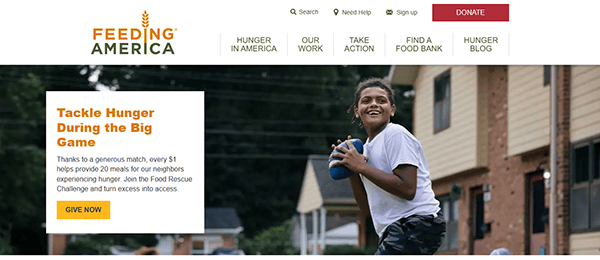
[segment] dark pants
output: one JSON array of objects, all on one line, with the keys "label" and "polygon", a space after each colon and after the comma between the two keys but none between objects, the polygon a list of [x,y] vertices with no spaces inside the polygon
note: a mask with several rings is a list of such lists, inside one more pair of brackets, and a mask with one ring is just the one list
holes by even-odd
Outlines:
[{"label": "dark pants", "polygon": [[375,254],[378,255],[396,255],[394,254],[409,255],[434,254],[441,245],[446,233],[446,224],[441,211],[437,213],[437,218],[432,215],[413,215],[406,218],[402,218],[388,226],[380,238],[378,248]]}]

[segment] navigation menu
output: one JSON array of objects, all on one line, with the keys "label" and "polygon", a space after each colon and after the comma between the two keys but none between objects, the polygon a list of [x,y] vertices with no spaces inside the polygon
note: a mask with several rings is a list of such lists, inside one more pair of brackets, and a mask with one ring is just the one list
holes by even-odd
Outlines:
[{"label": "navigation menu", "polygon": [[509,57],[509,34],[485,33],[447,33],[439,34],[415,33],[308,33],[287,33],[267,34],[263,33],[247,34],[222,34],[220,56],[225,57],[272,57],[311,58],[328,57],[341,58],[364,57],[387,57],[396,58],[405,57],[409,58],[424,57],[454,58],[467,57]]}]

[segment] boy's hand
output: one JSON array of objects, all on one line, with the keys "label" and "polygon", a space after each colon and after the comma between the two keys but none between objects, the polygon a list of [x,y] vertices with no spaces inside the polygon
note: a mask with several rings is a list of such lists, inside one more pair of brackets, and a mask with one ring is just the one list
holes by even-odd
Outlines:
[{"label": "boy's hand", "polygon": [[336,150],[343,152],[341,153],[334,153],[330,156],[342,159],[340,161],[334,161],[330,167],[335,167],[340,165],[344,166],[355,173],[359,173],[363,170],[366,165],[366,162],[368,162],[368,157],[363,155],[358,152],[350,140],[352,139],[350,134],[345,142],[349,148],[338,145],[342,143],[342,141],[337,139],[338,146],[332,144],[332,148]]}]

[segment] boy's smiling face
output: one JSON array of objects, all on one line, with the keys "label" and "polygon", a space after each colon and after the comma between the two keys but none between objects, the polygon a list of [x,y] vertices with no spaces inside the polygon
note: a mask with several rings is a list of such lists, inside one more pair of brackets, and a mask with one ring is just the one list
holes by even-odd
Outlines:
[{"label": "boy's smiling face", "polygon": [[388,94],[384,89],[377,87],[370,87],[362,90],[358,104],[354,111],[355,115],[359,117],[366,129],[378,129],[390,122],[390,118],[394,116],[395,112],[395,105],[391,104]]}]

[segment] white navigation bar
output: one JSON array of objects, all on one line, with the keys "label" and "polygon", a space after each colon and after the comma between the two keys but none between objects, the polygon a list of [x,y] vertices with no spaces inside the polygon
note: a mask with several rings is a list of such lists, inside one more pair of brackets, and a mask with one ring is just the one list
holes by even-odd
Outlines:
[{"label": "white navigation bar", "polygon": [[459,4],[449,1],[415,1],[411,2],[383,1],[368,3],[361,1],[232,1],[222,2],[206,1],[194,2],[184,1],[158,2],[109,0],[98,3],[75,1],[49,1],[28,0],[0,3],[0,64],[600,64],[600,34],[596,33],[600,20],[596,13],[600,3],[580,1],[552,4],[546,1],[506,1],[501,3],[486,1],[463,1]]}]

